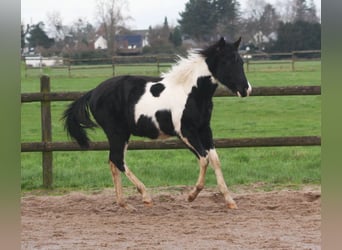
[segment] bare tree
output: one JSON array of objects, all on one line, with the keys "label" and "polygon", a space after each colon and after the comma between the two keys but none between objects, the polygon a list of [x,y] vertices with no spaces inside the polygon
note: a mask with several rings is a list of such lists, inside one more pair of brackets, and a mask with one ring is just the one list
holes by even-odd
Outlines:
[{"label": "bare tree", "polygon": [[245,12],[244,16],[251,20],[259,20],[262,15],[264,11],[264,9],[267,4],[265,0],[247,0],[247,3],[244,12]]},{"label": "bare tree", "polygon": [[120,30],[118,30],[120,26],[124,26],[125,22],[128,18],[123,14],[123,10],[127,7],[127,1],[121,0],[96,0],[96,8],[97,16],[105,32],[105,37],[107,41],[108,47],[108,51],[112,56],[115,51],[115,35]]},{"label": "bare tree", "polygon": [[48,29],[50,35],[55,38],[56,42],[57,41],[63,40],[65,36],[63,28],[62,20],[60,12],[57,11],[47,12],[48,27],[49,31]]},{"label": "bare tree", "polygon": [[302,21],[314,23],[319,22],[319,18],[317,15],[317,11],[315,3],[311,0],[297,0],[283,1],[279,0],[276,5],[278,6],[277,9],[279,11],[281,19],[284,23],[289,22]]}]

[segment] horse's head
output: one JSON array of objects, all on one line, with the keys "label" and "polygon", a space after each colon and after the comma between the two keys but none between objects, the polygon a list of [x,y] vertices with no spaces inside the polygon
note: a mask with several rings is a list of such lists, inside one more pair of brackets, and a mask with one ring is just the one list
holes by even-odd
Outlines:
[{"label": "horse's head", "polygon": [[217,42],[209,47],[201,51],[201,53],[204,57],[210,71],[214,78],[227,87],[234,93],[241,97],[248,96],[252,90],[251,86],[246,78],[243,66],[243,61],[238,52],[238,50],[241,40],[241,36],[236,42],[232,43],[226,42],[223,37]]}]

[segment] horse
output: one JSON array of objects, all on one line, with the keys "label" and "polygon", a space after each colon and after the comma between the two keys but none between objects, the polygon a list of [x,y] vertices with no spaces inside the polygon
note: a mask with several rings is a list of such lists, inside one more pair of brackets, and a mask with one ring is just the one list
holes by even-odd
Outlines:
[{"label": "horse", "polygon": [[63,115],[65,129],[70,137],[78,142],[81,148],[89,148],[89,139],[85,129],[100,126],[105,133],[109,142],[109,163],[116,196],[116,201],[119,206],[129,209],[135,209],[124,200],[121,180],[121,173],[125,174],[130,181],[134,184],[141,195],[143,203],[147,206],[152,206],[153,202],[145,186],[133,173],[124,162],[125,155],[131,134],[152,139],[163,139],[173,136],[177,137],[196,155],[200,167],[199,176],[195,186],[189,194],[188,201],[194,201],[204,186],[206,170],[209,164],[213,167],[216,177],[219,190],[223,195],[227,209],[237,209],[236,204],[229,192],[222,173],[220,161],[214,145],[210,122],[213,105],[212,98],[219,83],[224,85],[236,95],[240,97],[250,96],[252,88],[245,75],[243,61],[238,52],[241,38],[234,42],[228,42],[222,36],[218,41],[202,49],[189,51],[188,57],[182,57],[166,72],[157,77],[130,75],[116,76],[104,81],[68,106]]}]

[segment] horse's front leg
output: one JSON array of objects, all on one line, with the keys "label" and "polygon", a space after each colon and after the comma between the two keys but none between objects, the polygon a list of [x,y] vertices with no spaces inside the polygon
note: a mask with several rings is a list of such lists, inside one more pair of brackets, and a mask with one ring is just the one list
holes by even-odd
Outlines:
[{"label": "horse's front leg", "polygon": [[186,145],[196,156],[198,159],[200,169],[198,178],[195,186],[189,194],[188,199],[191,202],[195,200],[198,195],[204,187],[205,181],[205,177],[208,164],[209,164],[208,153],[204,148],[202,143],[201,142],[199,135],[193,131],[189,130],[186,137],[182,136],[180,136],[180,138]]},{"label": "horse's front leg", "polygon": [[218,187],[221,193],[223,194],[227,207],[231,209],[237,209],[237,206],[235,202],[229,193],[227,186],[225,182],[221,168],[221,164],[217,153],[215,149],[210,149],[209,152],[209,161],[213,168],[214,169],[217,181]]},{"label": "horse's front leg", "polygon": [[198,179],[195,186],[191,192],[189,193],[188,200],[189,201],[191,202],[195,200],[198,195],[204,187],[205,181],[205,177],[207,168],[209,161],[208,162],[208,157],[200,157],[199,160],[199,164],[200,170]]}]

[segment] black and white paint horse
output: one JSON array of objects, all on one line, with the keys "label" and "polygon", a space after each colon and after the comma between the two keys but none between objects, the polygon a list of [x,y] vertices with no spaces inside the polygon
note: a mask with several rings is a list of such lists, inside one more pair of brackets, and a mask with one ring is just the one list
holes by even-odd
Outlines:
[{"label": "black and white paint horse", "polygon": [[[219,158],[214,146],[210,122],[213,105],[212,98],[219,82],[241,97],[247,97],[251,92],[251,87],[246,78],[243,67],[243,61],[238,53],[238,49],[241,38],[234,43],[230,43],[221,38],[218,42],[202,50],[190,52],[187,58],[181,58],[170,70],[159,77],[133,76],[128,75],[115,77],[107,80],[72,103],[64,113],[65,127],[69,135],[77,141],[80,146],[85,148],[89,147],[89,139],[85,130],[99,125],[104,131],[109,141],[110,148],[109,159],[110,167],[115,188],[117,203],[122,207],[131,208],[125,201],[122,193],[121,172],[125,173],[129,180],[135,185],[142,196],[143,202],[147,205],[152,205],[152,200],[144,185],[131,171],[125,163],[124,158],[130,135],[144,136],[153,139],[176,136],[182,140],[191,151],[195,154],[199,161],[200,171],[196,185],[190,193],[188,200],[193,201],[204,187],[205,175],[209,162],[215,171],[219,190],[223,195],[228,208],[237,208],[236,204],[230,195],[222,174]],[[96,123],[90,120],[90,111],[96,121]]]}]

